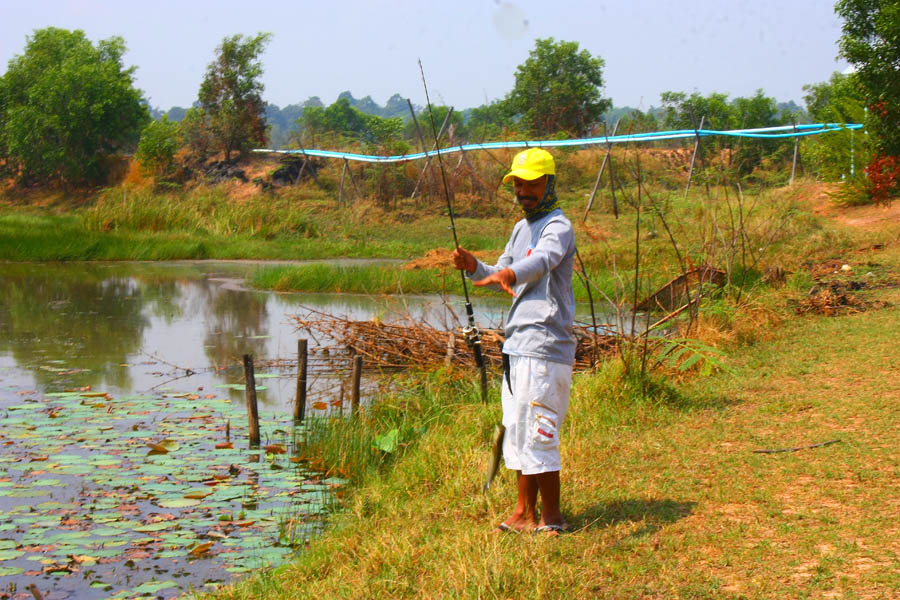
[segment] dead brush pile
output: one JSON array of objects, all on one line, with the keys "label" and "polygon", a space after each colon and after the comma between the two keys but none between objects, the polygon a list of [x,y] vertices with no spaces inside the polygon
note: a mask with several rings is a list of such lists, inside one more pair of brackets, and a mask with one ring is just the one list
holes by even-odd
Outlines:
[{"label": "dead brush pile", "polygon": [[795,302],[794,309],[797,314],[821,314],[827,316],[832,316],[858,313],[868,310],[877,310],[890,307],[889,303],[880,300],[872,301],[865,300],[853,293],[866,287],[866,283],[853,281],[833,281],[828,283],[816,285],[810,291],[807,296]]},{"label": "dead brush pile", "polygon": [[[414,367],[427,368],[450,364],[474,368],[474,357],[466,342],[461,325],[451,329],[440,329],[408,317],[389,323],[378,320],[356,321],[310,310],[306,316],[291,315],[297,329],[322,336],[315,338],[321,347],[340,348],[339,352],[328,351],[336,363],[343,361],[349,356],[362,355],[366,368],[397,369]],[[591,369],[594,352],[591,332],[587,326],[575,325],[577,341],[575,370]],[[499,330],[482,330],[482,349],[487,364],[493,368],[502,366],[501,346],[504,338]],[[594,336],[597,355],[613,352],[615,346],[615,336]]]}]

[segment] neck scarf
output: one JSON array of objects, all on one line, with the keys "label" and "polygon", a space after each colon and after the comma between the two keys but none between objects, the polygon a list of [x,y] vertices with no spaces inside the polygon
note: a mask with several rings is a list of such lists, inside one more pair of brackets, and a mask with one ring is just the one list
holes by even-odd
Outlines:
[{"label": "neck scarf", "polygon": [[528,222],[531,223],[545,216],[557,208],[558,200],[555,191],[555,175],[547,175],[547,183],[543,197],[536,207],[532,210],[527,210],[523,207],[522,209]]}]

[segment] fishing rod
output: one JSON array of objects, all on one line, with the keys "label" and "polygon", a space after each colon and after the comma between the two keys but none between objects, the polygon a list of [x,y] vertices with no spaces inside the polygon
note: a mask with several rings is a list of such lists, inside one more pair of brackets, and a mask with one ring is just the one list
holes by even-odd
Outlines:
[{"label": "fishing rod", "polygon": [[[467,344],[472,349],[476,365],[480,372],[481,395],[483,403],[487,404],[487,380],[486,367],[481,342],[481,333],[475,324],[474,314],[468,291],[466,277],[463,269],[459,269],[463,287],[468,324],[463,330],[464,337]],[[435,146],[444,192],[449,214],[454,242],[456,251],[460,249],[455,223],[455,219],[444,167],[442,161],[441,150],[432,107],[429,96],[422,63],[419,58],[418,62],[425,92],[431,127],[435,142]]]}]

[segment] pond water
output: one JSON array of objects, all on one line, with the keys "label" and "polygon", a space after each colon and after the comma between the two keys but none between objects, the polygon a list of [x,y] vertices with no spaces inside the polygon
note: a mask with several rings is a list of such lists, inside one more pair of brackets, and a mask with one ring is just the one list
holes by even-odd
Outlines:
[{"label": "pond water", "polygon": [[[297,331],[289,315],[316,311],[359,320],[407,315],[436,324],[455,324],[440,297],[398,299],[347,295],[267,293],[243,289],[242,282],[259,263],[0,264],[0,492],[0,593],[31,597],[28,587],[33,584],[46,600],[174,596],[227,581],[236,574],[281,563],[323,526],[323,517],[343,481],[316,473],[290,453],[298,432],[289,422],[295,391],[297,338],[307,334]],[[248,450],[240,357],[247,353],[255,356],[264,450]],[[498,326],[509,301],[499,298],[475,302],[481,327]],[[336,394],[329,373],[321,373],[312,380],[310,396]],[[451,299],[455,314],[464,314],[460,299]]]}]

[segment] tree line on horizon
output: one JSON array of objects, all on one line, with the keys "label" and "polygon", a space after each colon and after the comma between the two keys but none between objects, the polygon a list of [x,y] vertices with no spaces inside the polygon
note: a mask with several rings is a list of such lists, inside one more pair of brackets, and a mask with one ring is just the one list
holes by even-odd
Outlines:
[{"label": "tree line on horizon", "polygon": [[[305,108],[327,108],[320,96],[311,96],[305,100],[280,107],[273,103],[265,102],[265,116],[268,129],[267,147],[274,149],[285,149],[290,147],[292,140],[300,131],[299,120]],[[382,107],[369,95],[356,99],[350,90],[339,93],[335,103],[345,100],[349,106],[366,115],[388,118],[400,117],[405,125],[411,120],[407,100],[398,93],[393,94]],[[639,114],[645,112],[656,120],[661,127],[666,125],[665,118],[666,110],[665,106],[652,106],[645,111],[627,105],[621,106],[614,105],[603,115],[602,123],[613,124],[625,116]],[[810,123],[811,118],[807,109],[790,100],[786,102],[776,102],[775,106],[779,120],[794,118],[797,123]],[[156,107],[149,108],[151,119],[160,120],[164,115],[169,121],[181,122],[189,109],[179,106],[174,106],[166,110]],[[463,124],[468,123],[474,111],[480,106],[459,110]],[[422,112],[423,107],[413,103],[413,109],[417,115]]]},{"label": "tree line on horizon", "polygon": [[[396,93],[381,107],[368,96],[357,100],[348,90],[327,106],[317,97],[281,108],[262,100],[262,54],[271,34],[224,37],[201,81],[196,102],[189,108],[153,109],[134,86],[134,68],[123,65],[124,39],[116,37],[93,44],[82,32],[51,27],[34,31],[21,55],[15,56],[0,79],[0,174],[26,185],[54,180],[63,185],[102,182],[108,156],[134,151],[146,170],[164,178],[173,174],[176,155],[197,166],[218,155],[228,162],[256,147],[354,147],[376,152],[403,153],[433,144],[432,123],[438,128],[451,109],[445,106],[415,107],[416,119],[411,117],[407,100]],[[660,95],[660,106],[643,111],[629,107],[613,107],[611,99],[602,97],[604,61],[573,42],[540,38],[516,72],[514,86],[503,99],[450,113],[447,139],[455,144],[500,139],[568,138],[609,133],[616,122],[620,133],[670,129],[712,129],[735,129],[817,121],[867,123],[871,149],[860,139],[855,150],[867,160],[866,181],[872,195],[882,199],[900,189],[900,143],[896,125],[900,118],[900,87],[892,66],[900,57],[895,31],[900,27],[900,16],[889,0],[838,0],[834,9],[845,20],[840,52],[858,69],[851,75],[834,74],[829,81],[804,86],[806,110],[793,103],[780,103],[760,90],[751,97],[729,98],[729,94],[668,91]],[[805,144],[821,178],[834,178],[844,171],[831,164],[846,160],[846,139],[833,134]],[[742,172],[750,172],[776,146],[764,142],[740,161]]]}]

